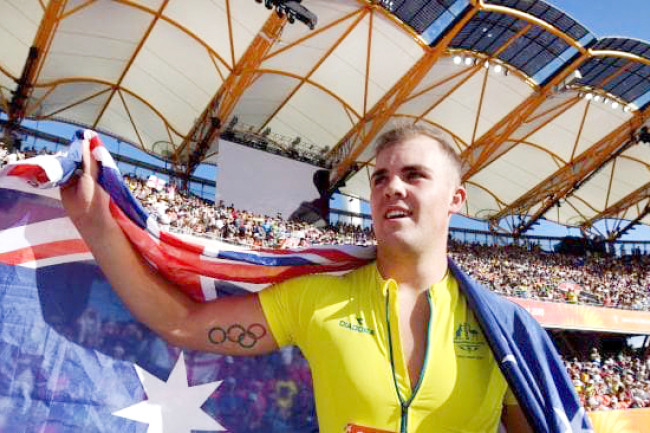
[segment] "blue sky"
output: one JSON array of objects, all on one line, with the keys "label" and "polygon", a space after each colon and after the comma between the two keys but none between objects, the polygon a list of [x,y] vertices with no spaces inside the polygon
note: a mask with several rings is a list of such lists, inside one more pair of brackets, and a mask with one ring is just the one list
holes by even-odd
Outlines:
[{"label": "blue sky", "polygon": [[546,0],[551,4],[570,15],[593,33],[598,38],[613,36],[622,36],[640,39],[650,43],[650,1],[646,0]]}]

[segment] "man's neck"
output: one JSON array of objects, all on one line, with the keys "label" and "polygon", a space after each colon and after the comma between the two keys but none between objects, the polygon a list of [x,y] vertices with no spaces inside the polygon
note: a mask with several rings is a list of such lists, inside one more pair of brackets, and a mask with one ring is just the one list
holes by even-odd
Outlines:
[{"label": "man's neck", "polygon": [[392,279],[397,282],[401,290],[425,291],[434,284],[442,280],[447,272],[448,266],[446,250],[446,246],[433,250],[425,254],[410,253],[402,251],[394,252],[386,249],[378,248],[377,255],[377,268],[381,275],[385,279]]}]

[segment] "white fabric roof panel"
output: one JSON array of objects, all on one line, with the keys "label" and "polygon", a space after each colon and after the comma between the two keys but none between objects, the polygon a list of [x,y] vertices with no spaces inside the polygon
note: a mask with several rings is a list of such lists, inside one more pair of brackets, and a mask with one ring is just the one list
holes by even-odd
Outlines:
[{"label": "white fabric roof panel", "polygon": [[142,140],[144,149],[148,151],[154,150],[160,154],[165,150],[174,151],[174,144],[179,146],[180,142],[177,136],[176,139],[168,137],[166,126],[161,118],[157,115],[144,103],[140,100],[128,94],[123,93],[122,96],[128,109],[128,113],[136,126],[137,124],[137,132]]},{"label": "white fabric roof panel", "polygon": [[115,131],[114,133],[126,141],[140,145],[140,139],[137,134],[133,124],[130,119],[125,105],[120,97],[113,97],[110,101],[96,128],[105,131]]},{"label": "white fabric roof panel", "polygon": [[374,106],[388,90],[406,74],[411,65],[415,63],[423,54],[423,48],[418,44],[413,42],[412,36],[400,29],[390,20],[380,14],[375,14],[373,20],[371,41],[370,64],[370,80],[377,85],[368,88],[368,107]]},{"label": "white fabric roof panel", "polygon": [[[515,147],[469,180],[484,186],[506,203],[511,203],[555,171],[557,167],[548,154],[539,149],[529,146],[522,145]],[[534,168],[529,162],[535,161]]]},{"label": "white fabric roof panel", "polygon": [[[49,95],[46,103],[42,104],[37,107],[38,112],[33,114],[46,117],[54,113],[58,117],[73,120],[81,124],[91,126],[106,103],[110,95],[110,87],[105,84],[89,82],[85,83],[68,83],[57,86]],[[33,94],[36,98],[52,88],[44,88]],[[81,100],[85,100],[84,104],[77,104]]]},{"label": "white fabric roof panel", "polygon": [[[580,129],[580,125],[585,109],[583,101],[577,101],[576,103],[546,125],[528,137],[526,141],[537,145],[548,150],[566,162],[571,159],[576,140]],[[512,134],[518,137],[520,134]]]},{"label": "white fabric roof panel", "polygon": [[[186,2],[171,1],[165,9],[165,15],[178,24],[191,31],[193,35],[210,47],[231,69],[233,65],[230,44],[230,39],[228,21],[228,15],[224,2],[214,2],[207,0],[192,0],[190,8]],[[244,32],[245,40],[250,43],[250,32]],[[232,2],[235,9],[239,3],[243,4],[249,2]],[[157,10],[159,6],[154,6],[153,9]]]},{"label": "white fabric roof panel", "polygon": [[585,123],[576,150],[576,155],[580,154],[587,149],[600,140],[613,130],[627,121],[632,117],[629,113],[626,113],[621,110],[612,109],[610,105],[606,105],[598,102],[590,101],[589,110],[585,119]]},{"label": "white fabric roof panel", "polygon": [[[612,181],[612,191],[610,194],[609,204],[615,203],[629,193],[641,187],[650,181],[650,151],[647,144],[634,146],[645,152],[644,159],[640,160],[636,159],[630,159],[626,157],[634,152],[628,151],[624,152],[622,157],[617,158],[614,173],[614,177]],[[641,149],[645,146],[647,149]]]},{"label": "white fabric roof panel", "polygon": [[[1,0],[0,5],[0,39],[0,51],[1,67],[14,77],[19,77],[21,73],[31,45],[43,15],[43,10],[38,0]],[[15,86],[5,74],[0,74],[1,79],[0,84],[4,86]]]},{"label": "white fabric roof panel", "polygon": [[[184,157],[191,154],[198,142],[189,138],[201,119],[214,118],[216,112],[203,117],[215,97],[228,95],[234,103],[220,120],[223,127],[237,115],[237,128],[257,134],[270,127],[269,139],[284,136],[284,147],[298,136],[302,145],[331,149],[341,144],[368,112],[375,116],[392,103],[377,105],[391,89],[408,84],[409,92],[402,94],[389,122],[377,128],[383,131],[395,122],[415,121],[439,127],[459,151],[478,159],[467,184],[469,189],[468,216],[484,218],[536,193],[525,205],[529,213],[539,210],[547,176],[558,176],[560,168],[623,125],[639,123],[640,112],[612,108],[612,96],[590,81],[590,88],[577,86],[570,73],[554,87],[543,87],[519,70],[494,53],[518,46],[518,37],[498,39],[489,51],[469,52],[462,35],[446,49],[429,48],[419,34],[374,2],[359,0],[303,0],[302,5],[318,16],[318,26],[312,32],[302,23],[282,24],[277,39],[261,30],[279,22],[267,8],[253,0],[147,0],[102,2],[68,1],[55,22],[46,22],[44,11],[51,3],[32,0],[0,0],[0,37],[4,42],[0,48],[0,88],[3,111],[9,110],[9,102],[39,28],[52,28],[51,43],[44,39],[26,107],[27,117],[63,120],[107,131],[152,153],[167,155],[174,150]],[[645,146],[633,146],[624,153],[635,160],[621,158],[589,179],[561,208],[552,207],[543,217],[572,223],[593,215],[647,183],[649,158]],[[349,178],[344,191],[368,199],[367,169]],[[433,54],[438,56],[429,71],[417,70],[418,62]],[[372,148],[361,149],[357,167],[372,158]],[[584,97],[588,90],[608,99],[608,104]],[[522,20],[534,28],[544,16]],[[495,126],[504,120],[508,133],[502,136]],[[633,60],[625,53],[630,64],[650,64],[650,59]],[[249,73],[251,79],[238,88],[237,80]],[[526,118],[520,117],[521,107],[533,107]],[[451,6],[441,0],[432,0],[445,10]],[[470,7],[489,8],[490,4],[480,2]],[[443,32],[447,32],[460,21],[454,19]],[[422,79],[411,84],[412,72]],[[525,53],[532,63],[540,59]],[[463,62],[454,62],[454,56],[463,56]],[[611,49],[626,46],[618,41]],[[594,152],[593,159],[607,158]],[[517,10],[519,18],[529,10]],[[477,39],[476,47],[486,45]]]},{"label": "white fabric roof panel", "polygon": [[[312,132],[309,138],[310,141],[321,146],[332,147],[343,134],[351,127],[351,123],[341,104],[328,94],[313,86],[303,85],[273,119],[269,124],[272,131],[288,136],[302,136],[301,131],[308,126]],[[328,112],[327,116],[323,116],[323,112]]]},{"label": "white fabric roof panel", "polygon": [[492,70],[488,71],[488,78],[486,82],[484,96],[476,133],[476,138],[480,137],[484,134],[495,124],[514,109],[529,96],[534,92],[531,86],[517,77],[511,75],[505,76]]},{"label": "white fabric roof panel", "polygon": [[[100,5],[84,7],[70,14],[59,22],[39,78],[39,82],[46,83],[60,79],[72,77],[86,78],[109,82],[117,81],[137,46],[139,40],[151,22],[151,14],[114,2],[107,2]],[[106,16],[111,16],[111,25],[106,25]]]},{"label": "white fabric roof panel", "polygon": [[476,185],[468,182],[464,185],[467,191],[468,199],[466,203],[466,213],[480,219],[487,219],[502,207],[498,197],[494,197],[491,192],[480,185]]}]

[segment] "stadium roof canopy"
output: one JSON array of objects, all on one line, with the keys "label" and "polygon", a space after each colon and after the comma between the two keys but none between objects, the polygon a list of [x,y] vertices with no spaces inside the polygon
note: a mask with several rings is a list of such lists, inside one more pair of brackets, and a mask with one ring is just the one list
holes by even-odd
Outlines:
[{"label": "stadium roof canopy", "polygon": [[541,0],[423,0],[399,1],[308,0],[288,3],[301,14],[308,10],[319,18],[314,31],[299,21],[292,23],[254,0],[114,0],[4,0],[0,7],[0,105],[12,122],[23,118],[61,120],[103,131],[188,167],[218,151],[217,136],[226,132],[259,144],[261,140],[299,156],[325,159],[333,168],[331,177],[341,191],[363,198],[369,197],[368,174],[374,162],[369,145],[378,134],[397,121],[416,122],[441,129],[464,159],[464,180],[469,192],[465,215],[494,222],[493,227],[519,234],[540,217],[567,225],[588,227],[601,218],[626,220],[608,235],[614,237],[635,222],[650,223],[650,146],[637,138],[650,113],[650,44],[621,37],[598,39],[570,16]]}]

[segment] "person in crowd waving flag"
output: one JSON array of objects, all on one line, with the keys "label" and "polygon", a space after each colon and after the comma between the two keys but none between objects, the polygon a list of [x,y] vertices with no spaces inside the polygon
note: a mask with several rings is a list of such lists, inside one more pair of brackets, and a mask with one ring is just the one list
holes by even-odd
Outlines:
[{"label": "person in crowd waving flag", "polygon": [[[121,194],[106,152],[90,132],[71,153],[83,155],[83,172],[61,191],[65,209],[115,291],[137,319],[172,344],[188,349],[225,355],[260,355],[290,344],[300,346],[312,369],[320,431],[326,432],[355,431],[417,432],[422,431],[496,431],[501,417],[510,431],[589,432],[591,428],[562,364],[547,335],[525,311],[478,286],[446,258],[449,217],[463,206],[465,191],[460,184],[460,164],[454,151],[439,137],[423,128],[409,127],[391,130],[378,139],[376,168],[371,178],[371,207],[378,244],[376,260],[371,261],[362,253],[341,250],[290,252],[286,257],[268,252],[227,252],[186,243],[158,230],[127,194]],[[222,297],[213,294],[223,279],[245,284],[280,282],[267,289],[242,296]],[[186,372],[176,366],[167,383],[186,383]],[[157,393],[145,388],[148,399],[144,404],[153,405],[164,386],[154,379]],[[340,271],[358,268],[342,276],[322,275],[298,276],[314,272]],[[280,410],[274,420],[285,426],[290,417],[288,410]],[[178,422],[178,416],[165,418],[164,414],[149,425]],[[28,169],[14,169],[6,173],[29,178]],[[142,417],[146,412],[135,407],[125,412]],[[83,329],[96,327],[90,314]],[[182,356],[176,364],[185,365]]]}]

